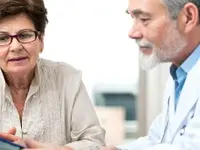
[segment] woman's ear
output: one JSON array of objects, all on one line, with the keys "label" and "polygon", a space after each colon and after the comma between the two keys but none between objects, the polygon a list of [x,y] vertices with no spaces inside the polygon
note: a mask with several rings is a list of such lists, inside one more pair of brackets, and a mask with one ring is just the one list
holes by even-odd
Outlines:
[{"label": "woman's ear", "polygon": [[196,5],[192,3],[188,3],[184,5],[180,14],[181,21],[184,27],[184,32],[187,33],[192,31],[199,23],[199,11]]},{"label": "woman's ear", "polygon": [[40,53],[42,53],[44,48],[44,35],[40,35],[39,37],[40,45]]}]

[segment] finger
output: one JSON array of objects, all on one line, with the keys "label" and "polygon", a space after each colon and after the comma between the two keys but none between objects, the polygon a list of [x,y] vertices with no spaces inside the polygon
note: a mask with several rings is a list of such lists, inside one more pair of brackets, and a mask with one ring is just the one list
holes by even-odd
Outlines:
[{"label": "finger", "polygon": [[24,149],[22,150],[48,150],[48,149],[36,148],[26,148]]},{"label": "finger", "polygon": [[13,127],[9,129],[7,133],[15,135],[16,133],[16,129],[17,128]]},{"label": "finger", "polygon": [[23,139],[20,139],[20,140],[13,142],[16,144],[20,145],[24,147],[26,147],[26,145]]},{"label": "finger", "polygon": [[117,148],[113,146],[110,146],[106,147],[101,147],[100,150],[117,150]]},{"label": "finger", "polygon": [[20,138],[20,137],[10,134],[6,133],[0,133],[0,137],[9,141],[13,142],[21,139]]},{"label": "finger", "polygon": [[31,148],[35,149],[40,148],[45,148],[46,145],[37,141],[30,139],[25,139],[24,142],[27,148]]},{"label": "finger", "polygon": [[105,147],[101,147],[100,150],[111,150],[109,148]]}]

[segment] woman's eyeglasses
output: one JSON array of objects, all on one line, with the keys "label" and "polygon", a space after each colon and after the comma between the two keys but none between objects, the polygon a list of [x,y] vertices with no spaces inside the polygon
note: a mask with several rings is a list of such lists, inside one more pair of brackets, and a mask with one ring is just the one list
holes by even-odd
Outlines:
[{"label": "woman's eyeglasses", "polygon": [[16,38],[19,43],[25,44],[30,43],[36,40],[40,33],[38,31],[28,30],[23,30],[19,31],[16,35],[9,35],[8,33],[4,32],[0,32],[0,46],[6,46],[11,44],[13,40],[13,38]]}]

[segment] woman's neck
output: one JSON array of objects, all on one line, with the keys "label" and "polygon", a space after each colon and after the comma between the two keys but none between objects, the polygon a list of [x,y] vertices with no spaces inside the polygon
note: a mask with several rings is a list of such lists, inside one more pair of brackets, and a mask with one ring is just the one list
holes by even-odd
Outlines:
[{"label": "woman's neck", "polygon": [[15,74],[6,74],[6,73],[4,74],[6,82],[11,89],[20,90],[29,89],[31,83],[34,76],[34,69],[28,73],[22,75],[22,74],[17,75]]}]

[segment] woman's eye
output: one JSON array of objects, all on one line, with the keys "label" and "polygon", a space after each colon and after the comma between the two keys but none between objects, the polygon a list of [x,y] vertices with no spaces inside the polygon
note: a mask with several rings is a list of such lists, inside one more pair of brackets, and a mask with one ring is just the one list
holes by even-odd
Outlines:
[{"label": "woman's eye", "polygon": [[24,34],[20,34],[19,37],[21,39],[31,38],[33,35],[28,33],[22,33]]},{"label": "woman's eye", "polygon": [[6,35],[0,35],[0,41],[5,41],[9,40],[10,37]]}]

